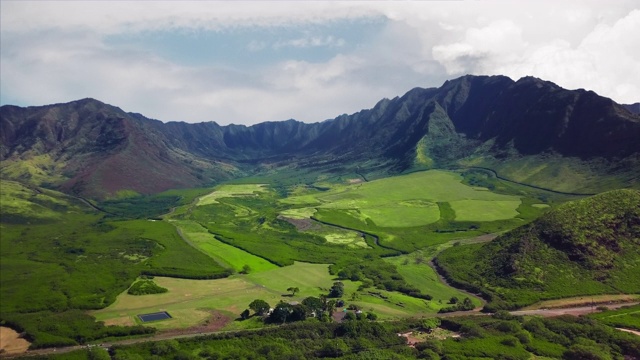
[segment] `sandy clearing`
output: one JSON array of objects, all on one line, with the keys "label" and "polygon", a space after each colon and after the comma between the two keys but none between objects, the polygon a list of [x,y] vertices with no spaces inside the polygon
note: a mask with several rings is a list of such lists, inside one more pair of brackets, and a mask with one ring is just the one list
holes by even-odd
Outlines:
[{"label": "sandy clearing", "polygon": [[0,327],[0,349],[4,351],[2,352],[8,354],[13,354],[24,353],[28,348],[31,344],[27,340],[20,338],[20,334],[14,330],[10,328],[6,327]]}]

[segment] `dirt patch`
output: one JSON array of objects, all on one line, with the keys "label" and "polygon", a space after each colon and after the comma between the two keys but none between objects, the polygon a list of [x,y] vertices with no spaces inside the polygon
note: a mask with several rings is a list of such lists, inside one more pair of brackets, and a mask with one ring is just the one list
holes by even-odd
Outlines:
[{"label": "dirt patch", "polygon": [[26,340],[20,337],[19,333],[12,329],[7,327],[0,327],[0,353],[7,354],[15,354],[22,353],[26,352],[31,344]]},{"label": "dirt patch", "polygon": [[183,329],[173,329],[164,331],[157,337],[162,338],[172,337],[178,335],[183,335],[205,333],[209,333],[219,331],[223,329],[226,325],[230,323],[233,319],[219,311],[212,310],[207,312],[211,314],[202,324]]},{"label": "dirt patch", "polygon": [[440,328],[437,328],[430,332],[416,331],[411,331],[404,333],[399,333],[396,335],[407,338],[407,345],[411,347],[415,347],[415,345],[419,343],[424,342],[429,339],[443,340],[447,338],[458,338],[462,336],[458,333],[454,332]]},{"label": "dirt patch", "polygon": [[301,231],[317,230],[321,229],[321,226],[310,219],[296,219],[280,216],[279,217],[279,218],[286,221],[295,226],[298,231],[303,232]]},{"label": "dirt patch", "polygon": [[351,179],[347,179],[347,182],[350,184],[356,184],[364,182],[364,180],[360,178],[355,178]]}]

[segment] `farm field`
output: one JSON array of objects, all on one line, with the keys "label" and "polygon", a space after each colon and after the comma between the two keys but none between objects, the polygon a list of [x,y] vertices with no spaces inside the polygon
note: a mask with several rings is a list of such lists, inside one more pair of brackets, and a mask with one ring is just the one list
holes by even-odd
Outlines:
[{"label": "farm field", "polygon": [[517,209],[522,200],[518,196],[498,194],[489,191],[485,188],[468,186],[462,183],[462,176],[451,172],[432,170],[356,184],[332,186],[330,191],[307,195],[293,196],[280,201],[286,204],[297,205],[307,205],[306,210],[290,210],[281,214],[303,215],[309,213],[308,207],[311,205],[316,208],[333,209],[357,209],[363,220],[369,219],[381,227],[409,227],[425,225],[438,221],[441,217],[437,202],[449,202],[456,213],[454,219],[462,221],[489,221],[509,219],[518,215]]},{"label": "farm field", "polygon": [[256,272],[274,269],[278,266],[266,260],[224,243],[218,240],[205,228],[196,222],[188,220],[170,220],[170,222],[176,226],[181,234],[191,243],[215,260],[222,266],[229,267],[238,272],[243,270],[244,265],[250,266],[250,272]]}]

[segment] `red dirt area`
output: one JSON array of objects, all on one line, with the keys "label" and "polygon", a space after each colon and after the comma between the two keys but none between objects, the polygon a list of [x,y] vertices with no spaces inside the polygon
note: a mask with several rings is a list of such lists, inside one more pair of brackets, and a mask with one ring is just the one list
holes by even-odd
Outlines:
[{"label": "red dirt area", "polygon": [[183,335],[203,333],[209,333],[218,331],[222,330],[225,326],[233,320],[232,318],[218,311],[212,310],[210,312],[211,316],[202,324],[183,329],[175,329],[164,331],[158,334],[157,338],[172,337],[178,335]]}]

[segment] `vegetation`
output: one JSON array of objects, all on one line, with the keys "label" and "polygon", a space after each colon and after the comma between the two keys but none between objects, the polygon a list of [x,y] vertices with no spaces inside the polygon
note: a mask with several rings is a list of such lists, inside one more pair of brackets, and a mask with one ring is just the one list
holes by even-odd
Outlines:
[{"label": "vegetation", "polygon": [[603,323],[616,327],[639,330],[640,332],[640,305],[635,305],[633,306],[624,307],[614,310],[608,310],[604,309],[605,311],[592,314],[588,316]]},{"label": "vegetation", "polygon": [[637,293],[640,289],[640,279],[636,276],[640,271],[640,221],[640,192],[633,190],[617,190],[581,200],[566,203],[551,211],[532,223],[502,235],[491,243],[449,248],[438,256],[437,263],[453,283],[475,292],[482,292],[490,301],[488,309],[510,308],[521,307],[541,300],[582,295],[617,293]]},{"label": "vegetation", "polygon": [[[47,190],[50,200],[36,204],[49,206],[54,217],[37,219],[28,215],[21,220],[16,217],[2,231],[2,293],[11,295],[11,302],[2,301],[2,319],[25,321],[21,314],[50,311],[61,315],[74,309],[92,309],[91,315],[83,318],[88,329],[95,323],[93,316],[111,326],[138,325],[136,315],[162,308],[171,312],[172,318],[152,325],[160,329],[182,328],[202,324],[215,312],[226,319],[236,318],[243,313],[248,322],[226,322],[225,329],[239,329],[263,326],[237,306],[259,299],[278,305],[285,295],[294,301],[331,296],[354,308],[368,310],[359,317],[393,319],[422,314],[432,314],[451,305],[445,302],[454,295],[463,301],[466,295],[441,283],[428,264],[432,256],[458,239],[508,229],[534,218],[546,210],[533,205],[554,202],[557,197],[503,183],[492,177],[483,180],[502,195],[466,185],[468,177],[438,171],[418,173],[397,178],[380,180],[346,186],[325,180],[304,185],[292,183],[295,179],[274,177],[272,185],[235,184],[205,191],[201,189],[167,192],[157,196],[116,198],[97,205],[108,213],[92,210],[78,200]],[[377,224],[370,205],[385,207],[393,202],[412,208],[436,206],[439,216],[437,221],[414,227],[382,227]],[[492,221],[458,221],[453,202],[463,200],[462,195],[486,202],[483,206],[501,208],[501,201],[518,201],[516,218]],[[128,294],[126,290],[139,275],[155,276],[154,283],[169,291],[140,297]],[[331,231],[354,235],[367,246],[351,246],[354,242],[331,241]],[[33,331],[39,337],[62,336],[64,341],[78,342],[53,327]],[[36,203],[37,191],[26,188],[20,198],[24,208]],[[282,304],[283,312],[297,311],[297,321],[310,316],[310,304],[293,309]],[[417,198],[408,199],[409,191],[393,193],[392,189],[423,182],[425,189],[414,187],[410,189]],[[25,270],[34,275],[27,278],[36,293],[27,292],[23,286]],[[37,251],[44,244],[52,244],[54,250],[44,254]],[[298,228],[305,224],[318,224],[323,230]],[[471,298],[463,309],[471,309],[480,303]],[[304,221],[300,223],[284,220],[282,213]],[[459,198],[442,197],[454,191]],[[376,190],[385,196],[375,200]],[[131,288],[145,287],[143,282]],[[286,316],[278,320],[292,321]]]},{"label": "vegetation", "polygon": [[151,280],[141,280],[136,282],[126,291],[130,295],[138,295],[157,294],[164,293],[168,291],[168,289],[161,287],[156,284]]},{"label": "vegetation", "polygon": [[[102,308],[115,301],[117,295],[127,289],[136,278],[142,274],[200,278],[214,278],[228,275],[225,270],[208,257],[184,242],[170,224],[159,221],[137,220],[109,220],[83,203],[66,195],[46,189],[30,189],[15,183],[6,186],[2,180],[2,197],[12,199],[12,205],[26,210],[21,212],[3,205],[1,209],[0,266],[0,319],[26,331],[35,346],[53,346],[57,344],[74,344],[85,339],[122,333],[127,335],[130,330],[120,330],[109,333],[90,316],[79,316],[77,311]],[[55,218],[34,216],[26,209],[36,209],[43,214],[55,214]],[[63,330],[70,325],[76,330]],[[34,319],[47,319],[36,323]]]},{"label": "vegetation", "polygon": [[[169,359],[214,358],[317,359],[323,358],[354,359],[470,359],[515,359],[548,358],[577,359],[610,359],[636,356],[640,351],[640,339],[636,336],[615,330],[592,319],[567,316],[552,318],[525,318],[499,313],[491,317],[474,317],[444,318],[439,321],[409,320],[390,322],[370,322],[363,316],[338,324],[308,320],[260,330],[212,335],[195,338],[142,343],[128,346],[114,346],[113,359],[141,359],[152,358]],[[416,334],[423,331],[430,332],[425,335],[412,347],[407,346],[405,337],[396,335],[409,329]],[[89,355],[85,353],[80,359],[87,359]]]}]

